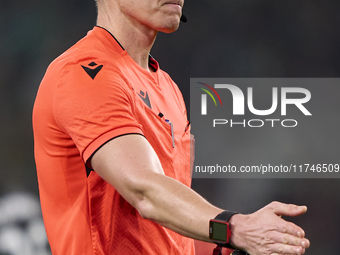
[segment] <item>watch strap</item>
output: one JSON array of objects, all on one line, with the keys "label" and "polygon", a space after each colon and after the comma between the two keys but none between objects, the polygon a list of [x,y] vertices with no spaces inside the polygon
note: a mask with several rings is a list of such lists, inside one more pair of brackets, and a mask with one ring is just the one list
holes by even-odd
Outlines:
[{"label": "watch strap", "polygon": [[214,219],[224,221],[229,222],[230,218],[234,215],[239,213],[232,211],[226,211],[228,210],[224,211],[216,216]]}]

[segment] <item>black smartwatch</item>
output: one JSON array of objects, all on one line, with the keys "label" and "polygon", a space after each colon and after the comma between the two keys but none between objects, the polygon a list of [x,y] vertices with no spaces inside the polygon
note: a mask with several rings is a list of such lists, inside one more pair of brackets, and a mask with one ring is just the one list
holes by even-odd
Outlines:
[{"label": "black smartwatch", "polygon": [[231,232],[231,228],[229,222],[230,218],[235,214],[237,214],[237,212],[228,211],[224,211],[216,216],[215,218],[210,220],[209,229],[209,238],[217,244],[221,246],[231,248],[230,243]]}]

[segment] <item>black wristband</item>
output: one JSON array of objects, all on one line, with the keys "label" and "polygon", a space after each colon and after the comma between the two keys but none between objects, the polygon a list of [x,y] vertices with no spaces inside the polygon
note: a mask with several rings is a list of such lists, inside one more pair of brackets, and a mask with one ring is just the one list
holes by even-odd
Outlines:
[{"label": "black wristband", "polygon": [[216,216],[214,219],[219,220],[220,220],[224,221],[229,222],[230,218],[234,215],[239,213],[232,211],[226,211],[228,210],[224,211]]}]

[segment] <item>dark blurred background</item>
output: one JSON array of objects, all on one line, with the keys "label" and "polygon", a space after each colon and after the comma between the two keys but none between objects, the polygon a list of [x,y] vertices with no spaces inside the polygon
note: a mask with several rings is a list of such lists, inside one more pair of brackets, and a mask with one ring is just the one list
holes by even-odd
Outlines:
[{"label": "dark blurred background", "polygon": [[[340,77],[340,14],[340,1],[331,0],[298,0],[273,1],[265,0],[254,1],[240,0],[196,0],[186,1],[184,10],[189,21],[173,34],[160,34],[151,53],[159,62],[162,69],[167,71],[178,84],[189,108],[189,87],[190,77]],[[23,0],[2,1],[0,11],[0,115],[1,122],[0,133],[0,254],[48,254],[48,249],[36,248],[43,246],[44,238],[41,234],[41,229],[33,224],[40,219],[40,212],[35,210],[38,190],[33,153],[33,140],[31,124],[31,114],[35,96],[40,82],[49,63],[86,34],[95,25],[96,13],[94,1],[88,0]],[[310,255],[329,254],[338,254],[340,246],[338,241],[340,225],[339,217],[340,211],[340,187],[338,179],[308,179],[264,180],[193,179],[193,188],[217,206],[247,213],[253,212],[273,200],[307,205],[309,209],[307,215],[292,220],[303,227],[312,243],[311,248],[305,253]],[[29,212],[14,218],[13,211]],[[39,233],[41,237],[38,241],[32,239],[33,233]],[[25,239],[20,234],[25,233],[30,236]],[[340,121],[337,113],[333,120]],[[327,147],[322,150],[327,155]],[[319,139],[316,133],[314,139]]]}]

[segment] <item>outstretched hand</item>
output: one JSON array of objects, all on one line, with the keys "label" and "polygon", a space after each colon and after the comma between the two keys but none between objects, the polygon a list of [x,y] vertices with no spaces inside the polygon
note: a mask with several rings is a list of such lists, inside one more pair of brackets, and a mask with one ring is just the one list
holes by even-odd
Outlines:
[{"label": "outstretched hand", "polygon": [[298,216],[305,213],[307,210],[307,206],[298,206],[289,204],[285,204],[277,202],[272,202],[254,213],[247,215],[237,214],[232,217],[230,221],[232,232],[231,241],[233,245],[246,251],[251,255],[274,255],[285,254],[300,255],[305,253],[305,249],[309,247],[310,243],[308,239],[306,239],[304,230],[298,226],[281,218],[281,216]]}]

